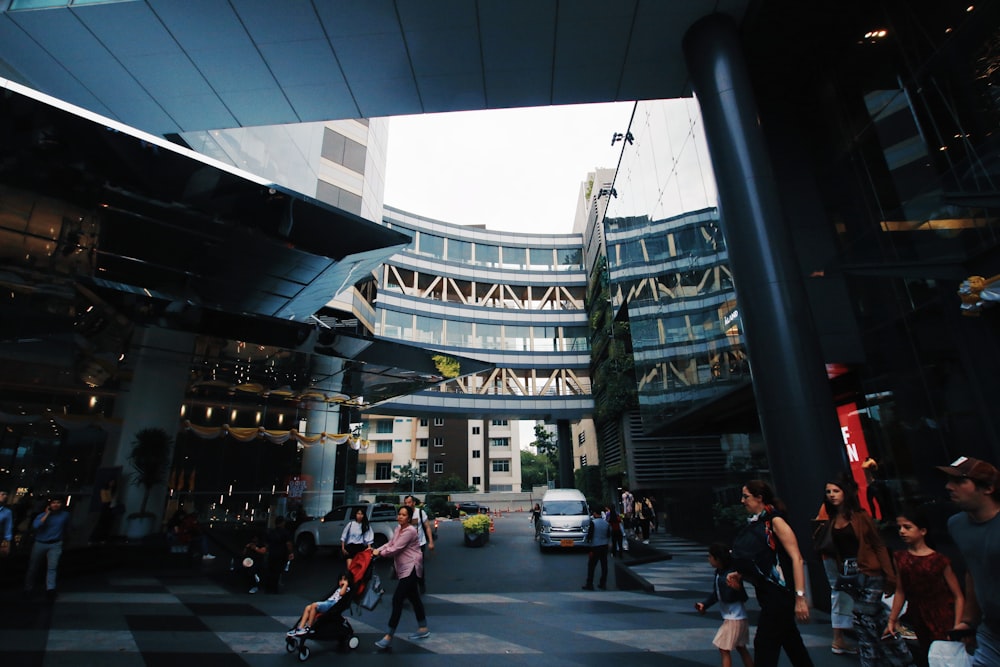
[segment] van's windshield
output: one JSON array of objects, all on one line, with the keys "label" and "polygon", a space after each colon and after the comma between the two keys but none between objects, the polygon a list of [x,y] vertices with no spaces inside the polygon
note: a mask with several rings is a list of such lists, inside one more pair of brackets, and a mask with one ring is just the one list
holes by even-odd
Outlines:
[{"label": "van's windshield", "polygon": [[542,511],[544,515],[553,516],[567,516],[588,515],[588,507],[585,502],[576,500],[564,500],[562,501],[549,501],[544,504]]}]

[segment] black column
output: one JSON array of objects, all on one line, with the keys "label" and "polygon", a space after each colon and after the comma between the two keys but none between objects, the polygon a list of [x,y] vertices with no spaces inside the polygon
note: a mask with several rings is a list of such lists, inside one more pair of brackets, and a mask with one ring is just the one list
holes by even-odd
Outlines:
[{"label": "black column", "polygon": [[[776,490],[789,504],[789,515],[802,547],[808,551],[809,521],[816,514],[827,479],[848,468],[846,453],[820,348],[790,234],[781,206],[734,20],[716,13],[700,20],[689,29],[682,44],[694,91],[701,106],[707,140],[718,186],[721,221],[734,274],[736,293],[751,367],[758,412]],[[789,81],[789,100],[794,99],[794,81]]]},{"label": "black column", "polygon": [[557,421],[557,433],[559,456],[559,486],[562,488],[575,488],[574,469],[574,452],[570,422],[564,418]]}]

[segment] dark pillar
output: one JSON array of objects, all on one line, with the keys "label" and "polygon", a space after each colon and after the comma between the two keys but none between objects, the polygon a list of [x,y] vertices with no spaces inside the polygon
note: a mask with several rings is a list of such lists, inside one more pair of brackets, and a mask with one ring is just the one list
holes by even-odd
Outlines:
[{"label": "dark pillar", "polygon": [[735,279],[735,286],[752,373],[755,397],[776,490],[789,504],[789,515],[801,546],[808,552],[809,520],[816,514],[827,478],[848,469],[846,453],[819,343],[791,238],[781,207],[734,19],[717,13],[701,19],[689,29],[682,45],[695,94],[701,105],[706,136],[718,186],[721,220]]},{"label": "dark pillar", "polygon": [[559,487],[564,488],[575,488],[574,471],[574,455],[571,426],[569,421],[565,419],[557,420],[557,434],[559,453]]}]

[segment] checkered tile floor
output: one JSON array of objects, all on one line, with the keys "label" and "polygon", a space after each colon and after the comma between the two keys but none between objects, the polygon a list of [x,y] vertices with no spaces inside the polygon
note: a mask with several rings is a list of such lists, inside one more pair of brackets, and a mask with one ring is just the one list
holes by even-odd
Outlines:
[{"label": "checkered tile floor", "polygon": [[[631,667],[719,665],[719,655],[710,642],[720,622],[717,612],[699,617],[692,605],[704,597],[712,575],[703,546],[654,536],[655,546],[673,551],[674,559],[636,566],[635,570],[655,587],[655,593],[609,590],[498,594],[479,593],[429,594],[424,598],[433,633],[429,639],[410,642],[404,637],[413,630],[412,614],[405,612],[392,652],[378,653],[373,649],[390,611],[388,603],[350,620],[361,642],[357,649],[339,653],[337,643],[310,642],[312,663],[328,664],[332,660],[363,661],[366,667],[397,664],[403,655],[408,666],[452,664],[482,667],[521,665],[528,667],[567,667],[573,665],[605,665],[622,660]],[[285,633],[308,600],[296,595],[249,595],[226,586],[225,579],[194,571],[151,574],[108,573],[69,578],[54,605],[12,590],[0,593],[0,649],[4,667],[97,667],[218,667],[290,665],[299,657],[286,651]],[[830,629],[826,619],[817,614],[814,623],[802,627],[817,666],[856,664],[851,660],[829,654]]]}]

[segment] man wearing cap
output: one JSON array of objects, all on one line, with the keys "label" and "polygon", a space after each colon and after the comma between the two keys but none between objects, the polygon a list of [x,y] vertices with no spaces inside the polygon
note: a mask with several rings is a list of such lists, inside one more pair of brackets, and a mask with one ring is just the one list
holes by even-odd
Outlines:
[{"label": "man wearing cap", "polygon": [[949,518],[948,529],[963,557],[967,568],[965,587],[966,598],[961,622],[956,626],[956,630],[976,628],[977,648],[972,661],[973,667],[1000,666],[1000,518],[1000,493],[998,489],[998,470],[991,463],[968,457],[961,457],[948,466],[937,467],[949,477],[946,485],[952,501],[963,511]]}]

